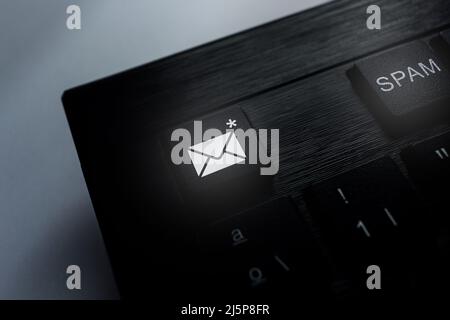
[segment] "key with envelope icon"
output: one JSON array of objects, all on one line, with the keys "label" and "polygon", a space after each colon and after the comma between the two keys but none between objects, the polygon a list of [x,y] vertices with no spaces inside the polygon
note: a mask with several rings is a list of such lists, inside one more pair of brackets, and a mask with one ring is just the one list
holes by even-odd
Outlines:
[{"label": "key with envelope icon", "polygon": [[[260,175],[260,164],[249,164],[249,149],[251,141],[247,141],[245,136],[236,134],[237,130],[245,131],[251,128],[249,121],[241,109],[237,107],[232,107],[212,114],[197,118],[175,127],[161,137],[161,143],[166,146],[165,150],[166,158],[181,198],[186,205],[184,209],[192,215],[198,217],[200,221],[210,222],[224,217],[231,212],[253,205],[271,193],[271,177]],[[173,149],[181,141],[171,141],[171,133],[178,128],[182,128],[191,133],[192,141],[180,153],[189,163],[174,164],[170,157]],[[216,130],[217,134],[211,137],[204,137],[203,133],[210,129]],[[201,133],[198,127],[201,123]],[[197,141],[193,138],[197,134]],[[198,139],[199,133],[202,139]]]},{"label": "key with envelope icon", "polygon": [[227,132],[227,133],[190,147],[188,151],[191,160],[197,173],[201,178],[233,165],[241,163],[245,161],[246,157],[245,153],[236,136],[233,132]]}]

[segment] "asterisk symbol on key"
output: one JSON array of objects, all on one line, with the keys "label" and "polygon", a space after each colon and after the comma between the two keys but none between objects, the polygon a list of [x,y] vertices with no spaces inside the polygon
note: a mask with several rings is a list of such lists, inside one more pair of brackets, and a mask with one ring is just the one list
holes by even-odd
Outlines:
[{"label": "asterisk symbol on key", "polygon": [[238,121],[234,120],[228,119],[228,122],[225,124],[230,128],[235,127],[237,126],[236,122]]}]

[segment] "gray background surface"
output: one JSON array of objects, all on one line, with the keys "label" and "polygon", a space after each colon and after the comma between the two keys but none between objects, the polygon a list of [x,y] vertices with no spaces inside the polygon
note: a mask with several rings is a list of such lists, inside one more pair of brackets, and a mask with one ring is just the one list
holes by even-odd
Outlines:
[{"label": "gray background surface", "polygon": [[[106,299],[118,297],[108,260],[61,103],[60,96],[65,89],[145,63],[308,8],[327,0],[122,0],[68,1],[58,0],[0,0],[0,264],[0,299],[72,299],[87,298]],[[82,268],[82,291],[70,291],[66,289],[66,266],[76,264]],[[70,4],[79,4],[82,11],[82,30],[70,31],[66,29],[66,7]]]}]

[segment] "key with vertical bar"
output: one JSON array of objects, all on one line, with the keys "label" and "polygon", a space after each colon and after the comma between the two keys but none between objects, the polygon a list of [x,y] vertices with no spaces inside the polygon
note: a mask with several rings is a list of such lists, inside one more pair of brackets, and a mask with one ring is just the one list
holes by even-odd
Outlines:
[{"label": "key with vertical bar", "polygon": [[252,209],[225,220],[214,223],[204,230],[200,237],[201,246],[205,249],[205,253],[207,269],[204,273],[209,274],[208,279],[218,279],[213,282],[215,287],[223,286],[224,290],[231,287],[239,290],[257,292],[285,292],[289,288],[295,288],[298,294],[304,293],[305,297],[314,296],[313,291],[324,290],[325,283],[329,272],[324,261],[321,257],[320,250],[306,224],[301,218],[294,202],[290,198],[285,197],[266,202]]},{"label": "key with vertical bar", "polygon": [[447,203],[450,192],[450,133],[430,139],[408,147],[401,152],[401,156],[404,161],[409,173],[411,177],[425,195],[431,200],[436,202]]},{"label": "key with vertical bar", "polygon": [[414,230],[420,230],[425,233],[425,223],[422,223],[420,229],[417,229],[418,219],[421,213],[421,203],[417,201],[415,193],[392,159],[385,157],[340,175],[331,179],[311,186],[305,193],[305,198],[309,209],[317,220],[336,263],[344,274],[356,283],[360,284],[361,288],[365,288],[365,272],[367,267],[373,264],[381,266],[385,274],[385,289],[402,287],[407,282],[400,269],[406,266],[413,253],[419,255],[420,249],[423,243],[415,244]]}]

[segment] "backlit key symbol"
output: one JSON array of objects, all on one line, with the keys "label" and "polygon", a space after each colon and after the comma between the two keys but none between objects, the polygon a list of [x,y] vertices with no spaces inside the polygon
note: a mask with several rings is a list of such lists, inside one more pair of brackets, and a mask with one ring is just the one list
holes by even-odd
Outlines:
[{"label": "backlit key symbol", "polygon": [[337,188],[337,190],[340,195],[346,204],[347,204],[349,203],[344,194],[341,188]]},{"label": "backlit key symbol", "polygon": [[362,221],[359,221],[357,225],[357,228],[361,228],[367,237],[370,238],[371,236],[369,232],[366,227]]},{"label": "backlit key symbol", "polygon": [[290,271],[290,270],[289,266],[276,255],[274,257],[277,262],[282,266],[285,271]]},{"label": "backlit key symbol", "polygon": [[244,235],[240,229],[236,228],[231,231],[233,246],[235,246],[239,245],[248,241],[248,240]]},{"label": "backlit key symbol", "polygon": [[449,155],[446,149],[445,148],[441,148],[436,150],[435,149],[435,153],[438,155],[440,159],[449,158]]},{"label": "backlit key symbol", "polygon": [[396,221],[393,217],[390,212],[387,208],[384,208],[384,210],[386,214],[394,226],[397,226],[397,222]]},{"label": "backlit key symbol", "polygon": [[265,282],[266,280],[261,269],[256,267],[254,267],[249,270],[249,277],[251,281],[251,285],[254,287],[255,287]]}]

